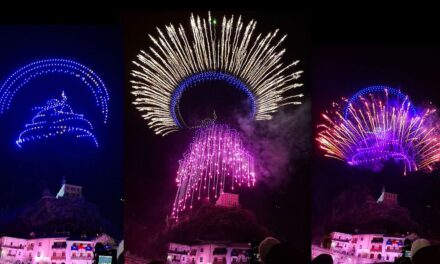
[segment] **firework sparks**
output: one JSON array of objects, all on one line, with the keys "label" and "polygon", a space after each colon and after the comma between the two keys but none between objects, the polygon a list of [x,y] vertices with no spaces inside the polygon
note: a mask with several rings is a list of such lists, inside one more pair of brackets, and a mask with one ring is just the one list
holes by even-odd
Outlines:
[{"label": "firework sparks", "polygon": [[419,170],[432,171],[435,163],[439,161],[440,155],[440,145],[437,139],[437,132],[434,126],[430,125],[428,121],[434,114],[435,109],[425,109],[418,113],[406,95],[392,88],[383,86],[374,86],[362,90],[350,99],[343,110],[338,104],[334,104],[333,109],[322,115],[325,123],[318,125],[319,131],[317,138],[321,149],[325,150],[325,156],[345,161],[350,165],[366,167],[375,170],[381,169],[385,160],[393,160],[402,164],[404,173]]},{"label": "firework sparks", "polygon": [[194,203],[203,199],[216,199],[220,193],[233,191],[238,187],[253,187],[255,184],[255,176],[253,158],[245,149],[239,134],[225,125],[217,125],[215,124],[208,127],[199,129],[190,147],[189,151],[184,154],[184,158],[179,161],[179,167],[176,180],[178,188],[172,212],[172,218],[178,220],[180,213],[187,209],[191,209]]},{"label": "firework sparks", "polygon": [[297,65],[298,61],[285,66],[281,61],[286,50],[279,48],[286,36],[278,37],[278,30],[265,35],[259,34],[255,36],[256,21],[252,20],[246,25],[242,21],[241,16],[237,19],[223,17],[219,30],[217,30],[217,22],[208,12],[208,19],[190,15],[190,36],[186,33],[185,29],[181,24],[177,28],[171,24],[165,27],[165,31],[158,29],[158,37],[148,35],[154,44],[146,51],[141,51],[137,57],[138,61],[132,61],[138,68],[132,71],[132,81],[133,93],[136,97],[134,103],[139,111],[146,112],[143,117],[148,120],[148,125],[158,134],[164,135],[177,130],[182,126],[177,115],[180,97],[185,90],[195,84],[206,81],[213,80],[224,81],[247,93],[253,105],[253,115],[256,120],[270,119],[272,115],[281,106],[289,104],[300,104],[299,99],[303,94],[285,96],[285,93],[303,85],[295,81],[300,77],[302,71],[293,71],[292,68]]}]

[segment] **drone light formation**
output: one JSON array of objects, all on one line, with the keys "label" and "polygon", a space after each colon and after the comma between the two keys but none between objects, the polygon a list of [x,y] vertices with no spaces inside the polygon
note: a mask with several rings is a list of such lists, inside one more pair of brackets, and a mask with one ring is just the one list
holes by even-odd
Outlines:
[{"label": "drone light formation", "polygon": [[34,79],[48,75],[60,74],[77,78],[81,80],[81,82],[91,90],[94,96],[96,103],[100,110],[104,118],[104,123],[106,123],[108,118],[108,107],[109,95],[105,85],[99,76],[91,69],[75,61],[64,59],[47,59],[43,60],[39,60],[26,65],[16,71],[4,82],[0,88],[0,115],[10,108],[13,99],[18,91]]},{"label": "drone light formation", "polygon": [[239,133],[225,125],[215,124],[198,130],[189,149],[184,155],[183,159],[179,161],[179,167],[176,180],[178,187],[171,216],[174,220],[178,221],[180,212],[192,209],[194,203],[199,202],[203,199],[216,199],[223,192],[233,192],[236,188],[245,187],[253,187],[255,183],[254,161],[252,156],[246,151]]},{"label": "drone light formation", "polygon": [[349,100],[344,109],[334,102],[332,110],[322,114],[323,124],[318,125],[319,130],[317,138],[320,147],[324,152],[326,156],[344,161],[351,165],[369,168],[376,171],[382,169],[384,161],[393,160],[403,165],[403,173],[421,170],[426,171],[432,171],[440,156],[440,145],[438,141],[438,132],[430,121],[436,109],[427,108],[418,112],[409,100],[408,96],[404,95],[399,91],[385,86],[373,86],[362,90]]},{"label": "drone light formation", "polygon": [[93,133],[93,126],[88,120],[84,118],[84,115],[74,113],[69,104],[67,104],[67,98],[63,91],[61,100],[55,99],[48,100],[45,106],[34,107],[33,110],[38,112],[32,119],[31,123],[25,125],[25,129],[20,133],[16,142],[17,146],[21,148],[27,143],[68,135],[72,135],[77,138],[86,138],[91,140],[97,148],[99,146],[96,138]]},{"label": "drone light formation", "polygon": [[289,91],[303,85],[297,81],[303,71],[296,71],[292,69],[299,61],[284,66],[282,60],[285,50],[280,47],[286,36],[278,37],[278,30],[264,35],[255,33],[256,23],[253,19],[247,24],[243,23],[241,17],[235,19],[233,15],[229,18],[224,17],[218,26],[216,21],[208,12],[208,19],[191,15],[189,35],[182,25],[177,26],[171,25],[165,26],[165,30],[157,29],[158,36],[148,35],[154,45],[149,47],[147,51],[141,51],[133,62],[137,68],[131,72],[133,78],[132,82],[133,93],[136,97],[134,103],[139,111],[144,112],[143,116],[148,122],[148,126],[154,130],[156,134],[166,135],[183,127],[176,114],[176,108],[183,92],[196,83],[212,80],[224,81],[246,92],[252,103],[252,110],[255,120],[261,120],[270,119],[272,115],[281,106],[289,104],[300,104],[299,100],[302,94],[284,95]]}]

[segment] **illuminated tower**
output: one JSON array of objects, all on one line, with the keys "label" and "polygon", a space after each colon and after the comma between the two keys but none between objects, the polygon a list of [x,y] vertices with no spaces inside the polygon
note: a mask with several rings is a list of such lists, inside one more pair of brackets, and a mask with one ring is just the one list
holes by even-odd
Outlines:
[{"label": "illuminated tower", "polygon": [[82,193],[82,186],[67,184],[64,175],[63,177],[61,187],[56,196],[57,199],[62,198],[76,199],[80,199],[83,198]]},{"label": "illuminated tower", "polygon": [[239,208],[240,206],[239,200],[239,196],[238,194],[228,193],[221,193],[215,204],[216,206],[232,208]]},{"label": "illuminated tower", "polygon": [[385,187],[384,185],[382,189],[382,193],[381,195],[378,199],[377,201],[378,205],[380,203],[386,205],[398,205],[398,199],[397,201],[398,195],[394,193],[390,193],[385,191]]}]

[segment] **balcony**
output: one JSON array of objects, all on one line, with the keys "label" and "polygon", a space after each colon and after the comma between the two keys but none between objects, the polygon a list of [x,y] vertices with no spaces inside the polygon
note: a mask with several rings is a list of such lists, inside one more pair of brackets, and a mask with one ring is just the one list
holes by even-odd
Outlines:
[{"label": "balcony", "polygon": [[187,255],[188,255],[188,252],[190,251],[182,250],[169,250],[168,253],[172,254]]},{"label": "balcony", "polygon": [[88,256],[80,255],[78,256],[71,256],[71,260],[93,260],[93,255]]},{"label": "balcony", "polygon": [[24,249],[24,246],[22,245],[9,245],[3,244],[5,245],[0,244],[0,247],[6,248],[17,249]]},{"label": "balcony", "polygon": [[64,241],[64,243],[55,243],[53,246],[52,244],[52,249],[63,249],[67,248],[67,245]]},{"label": "balcony", "polygon": [[66,256],[62,256],[54,255],[56,256],[52,256],[51,259],[52,260],[66,260]]},{"label": "balcony", "polygon": [[376,248],[372,247],[370,250],[370,252],[382,252],[382,248],[378,247],[380,248]]},{"label": "balcony", "polygon": [[396,253],[401,253],[402,251],[402,249],[398,248],[400,249],[393,249],[392,248],[384,250],[387,252]]},{"label": "balcony", "polygon": [[351,239],[347,239],[337,238],[332,238],[333,241],[344,242],[350,242]]}]

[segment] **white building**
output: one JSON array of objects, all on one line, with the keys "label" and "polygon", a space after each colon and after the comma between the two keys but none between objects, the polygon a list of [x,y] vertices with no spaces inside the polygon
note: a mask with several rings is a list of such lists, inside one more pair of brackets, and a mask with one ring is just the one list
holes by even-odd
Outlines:
[{"label": "white building", "polygon": [[330,250],[333,252],[354,256],[358,258],[368,259],[369,263],[382,262],[394,262],[398,258],[402,256],[402,248],[404,244],[405,237],[401,236],[389,236],[381,234],[357,234],[353,235],[339,232],[333,232],[330,234],[332,242]]},{"label": "white building", "polygon": [[25,257],[25,252],[27,241],[24,239],[15,238],[11,237],[1,237],[0,240],[0,263],[14,263],[17,261],[22,262]]},{"label": "white building", "polygon": [[245,243],[235,243],[213,242],[211,243],[202,243],[195,245],[186,245],[174,243],[170,243],[168,249],[167,263],[174,264],[180,263],[185,264],[244,264],[249,262],[250,258],[249,252],[250,248],[250,245]]},{"label": "white building", "polygon": [[25,239],[12,237],[0,237],[0,264],[12,263],[17,264],[88,264],[92,264],[94,256],[94,248],[96,243],[101,241],[104,236],[106,241],[107,241],[108,236],[105,234],[93,239],[85,239],[87,238],[74,239],[67,237],[49,237]]},{"label": "white building", "polygon": [[232,208],[236,208],[240,207],[239,199],[239,195],[238,194],[226,193],[221,193],[215,204],[217,206]]},{"label": "white building", "polygon": [[63,178],[60,190],[59,191],[56,196],[57,199],[62,198],[78,199],[83,197],[82,194],[82,186],[75,185],[71,184],[67,184],[65,179],[63,176]]}]

